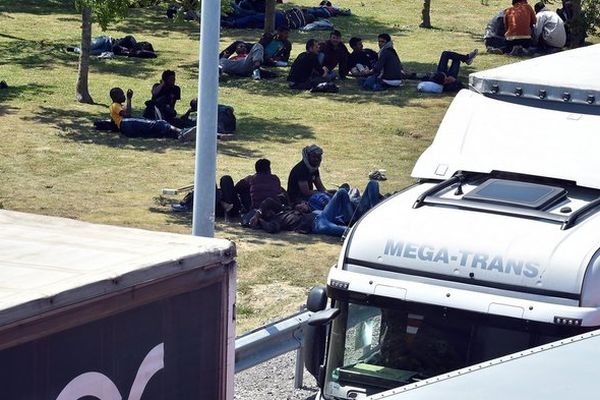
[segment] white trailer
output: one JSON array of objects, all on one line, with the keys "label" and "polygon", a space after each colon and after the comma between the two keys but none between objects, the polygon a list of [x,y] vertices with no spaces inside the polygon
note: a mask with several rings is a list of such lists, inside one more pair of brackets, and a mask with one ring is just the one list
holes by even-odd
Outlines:
[{"label": "white trailer", "polygon": [[449,108],[433,142],[416,163],[412,173],[417,182],[378,205],[355,225],[346,239],[337,264],[331,268],[326,287],[317,287],[309,294],[308,309],[314,312],[306,338],[306,366],[320,385],[319,399],[358,399],[512,353],[559,340],[600,327],[600,174],[600,80],[596,77],[600,60],[600,46],[594,46],[472,74],[471,89],[459,92]]},{"label": "white trailer", "polygon": [[90,224],[71,220],[0,210],[0,399],[15,400],[72,400],[95,398],[100,400],[181,399],[233,399],[234,348],[235,248],[231,241]]}]

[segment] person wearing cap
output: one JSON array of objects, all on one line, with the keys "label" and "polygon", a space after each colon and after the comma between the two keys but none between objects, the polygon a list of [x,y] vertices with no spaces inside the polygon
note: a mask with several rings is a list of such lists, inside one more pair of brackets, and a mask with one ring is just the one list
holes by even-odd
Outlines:
[{"label": "person wearing cap", "polygon": [[291,204],[295,204],[301,201],[306,201],[313,193],[320,192],[327,192],[321,180],[319,169],[322,159],[323,149],[314,144],[306,147],[302,150],[302,160],[295,165],[290,172],[288,179],[288,194]]},{"label": "person wearing cap", "polygon": [[370,49],[364,49],[362,39],[358,37],[352,37],[349,41],[349,46],[353,49],[348,58],[348,68],[352,76],[364,76],[368,75],[378,59],[377,52]]},{"label": "person wearing cap", "polygon": [[534,30],[534,43],[539,47],[546,50],[558,49],[563,47],[566,45],[567,37],[564,23],[558,14],[546,8],[544,2],[539,2],[534,6],[536,14],[536,24]]}]

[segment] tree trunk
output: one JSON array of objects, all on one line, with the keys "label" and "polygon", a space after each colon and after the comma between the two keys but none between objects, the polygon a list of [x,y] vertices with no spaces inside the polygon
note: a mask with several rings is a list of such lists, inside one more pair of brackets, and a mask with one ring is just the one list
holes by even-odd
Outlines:
[{"label": "tree trunk", "polygon": [[423,0],[422,18],[422,22],[419,26],[423,28],[432,28],[430,20],[430,6],[431,0]]},{"label": "tree trunk", "polygon": [[265,13],[264,32],[267,33],[275,31],[275,12],[276,0],[266,0]]},{"label": "tree trunk", "polygon": [[571,0],[572,8],[572,20],[570,24],[570,31],[571,35],[570,40],[570,48],[576,48],[581,46],[585,43],[586,31],[585,22],[583,16],[581,8],[581,0]]},{"label": "tree trunk", "polygon": [[82,10],[82,23],[81,27],[82,31],[78,75],[76,89],[76,99],[78,102],[92,104],[93,100],[89,93],[88,86],[88,80],[90,56],[91,39],[92,31],[92,10],[88,7],[84,7]]}]

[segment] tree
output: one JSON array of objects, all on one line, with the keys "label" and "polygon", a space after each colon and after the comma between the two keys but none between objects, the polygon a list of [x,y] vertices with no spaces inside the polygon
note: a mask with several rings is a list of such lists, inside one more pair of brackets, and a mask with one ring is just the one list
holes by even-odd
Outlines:
[{"label": "tree", "polygon": [[419,26],[423,28],[432,28],[430,18],[430,6],[431,0],[423,0],[422,18],[422,22]]},{"label": "tree", "polygon": [[275,28],[275,16],[276,0],[267,0],[265,7],[265,13],[264,32],[266,33],[273,32]]},{"label": "tree", "polygon": [[130,5],[130,0],[75,0],[75,6],[81,12],[82,18],[82,31],[78,74],[76,88],[76,98],[79,102],[91,104],[93,101],[88,89],[88,82],[90,55],[92,32],[92,23],[94,19],[98,22],[104,31],[109,24],[124,17],[129,9]]}]

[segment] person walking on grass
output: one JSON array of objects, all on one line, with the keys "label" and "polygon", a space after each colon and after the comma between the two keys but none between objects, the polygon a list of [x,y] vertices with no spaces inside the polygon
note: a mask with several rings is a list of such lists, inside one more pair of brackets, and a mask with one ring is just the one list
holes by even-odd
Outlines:
[{"label": "person walking on grass", "polygon": [[[196,128],[194,127],[182,130],[162,120],[149,120],[131,117],[132,107],[131,103],[133,95],[133,91],[129,89],[126,95],[121,88],[116,87],[111,89],[109,94],[112,102],[109,108],[111,119],[119,129],[120,133],[129,138],[162,138],[177,139],[183,141],[190,141],[195,139]],[[125,102],[125,107],[122,106]]]}]

